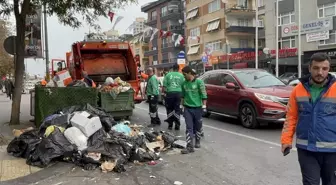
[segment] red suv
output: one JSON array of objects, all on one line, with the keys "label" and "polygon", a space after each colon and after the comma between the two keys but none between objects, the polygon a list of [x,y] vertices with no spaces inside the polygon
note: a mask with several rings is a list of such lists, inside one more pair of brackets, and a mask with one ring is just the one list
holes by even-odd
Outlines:
[{"label": "red suv", "polygon": [[283,123],[285,119],[286,107],[291,92],[293,87],[287,86],[280,80],[271,74],[264,70],[258,69],[235,69],[231,70],[216,70],[208,71],[198,78],[203,79],[206,86],[208,97],[207,105],[208,111],[205,116],[210,116],[210,114],[216,114],[231,117],[238,118],[244,127],[251,128],[256,128],[263,122],[278,122]]}]

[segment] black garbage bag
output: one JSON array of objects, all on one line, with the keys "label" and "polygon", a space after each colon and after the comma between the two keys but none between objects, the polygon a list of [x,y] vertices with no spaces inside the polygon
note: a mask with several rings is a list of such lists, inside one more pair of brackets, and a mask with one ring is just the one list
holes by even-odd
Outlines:
[{"label": "black garbage bag", "polygon": [[73,157],[71,158],[71,162],[78,166],[82,167],[85,170],[94,170],[100,166],[101,165],[100,161],[97,161],[91,158],[86,156],[87,155],[82,155],[78,153],[74,153]]},{"label": "black garbage bag", "polygon": [[172,146],[173,146],[173,143],[177,140],[178,140],[173,134],[169,132],[161,131],[162,137],[163,141],[164,139],[165,147]]},{"label": "black garbage bag", "polygon": [[35,151],[32,153],[30,155],[27,159],[27,164],[43,168],[47,166],[54,160],[64,157],[72,157],[74,152],[76,152],[76,147],[69,142],[65,137],[63,133],[57,128],[56,127],[55,131],[50,134],[47,138],[43,138],[42,140],[38,145]]},{"label": "black garbage bag", "polygon": [[44,120],[40,126],[39,131],[39,135],[43,135],[48,127],[54,125],[60,127],[62,127],[66,129],[71,126],[70,122],[71,116],[70,114],[54,114],[50,116],[49,116]]},{"label": "black garbage bag", "polygon": [[12,155],[16,157],[18,157],[27,158],[35,149],[37,145],[41,142],[42,138],[39,137],[37,128],[33,130],[22,133],[19,137],[14,138],[9,144],[7,147],[7,152]]},{"label": "black garbage bag", "polygon": [[103,130],[105,129],[99,129],[98,131],[93,134],[93,135],[89,137],[87,143],[89,149],[90,147],[92,151],[95,147],[99,147],[98,148],[105,143],[104,142],[104,141],[107,137],[107,133]]},{"label": "black garbage bag", "polygon": [[130,159],[130,161],[134,161],[145,162],[154,160],[158,160],[160,157],[160,156],[151,151],[146,151],[145,149],[141,148],[134,148],[136,149],[132,150],[132,155]]},{"label": "black garbage bag", "polygon": [[145,135],[147,140],[148,138],[149,142],[153,142],[157,141],[157,136],[158,138],[159,134],[158,132],[146,132]]},{"label": "black garbage bag", "polygon": [[67,85],[67,87],[89,87],[88,84],[80,80],[74,80],[74,81]]}]

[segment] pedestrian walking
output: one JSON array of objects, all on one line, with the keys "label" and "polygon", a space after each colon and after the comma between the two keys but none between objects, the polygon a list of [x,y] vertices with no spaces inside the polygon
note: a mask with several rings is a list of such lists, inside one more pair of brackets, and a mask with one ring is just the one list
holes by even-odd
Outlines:
[{"label": "pedestrian walking", "polygon": [[298,156],[298,160],[301,168],[302,178],[303,185],[319,185],[322,178],[322,185],[332,185],[336,184],[336,126],[335,122],[336,118],[336,103],[335,99],[336,95],[336,78],[329,74],[331,58],[325,53],[316,53],[311,56],[309,68],[311,74],[300,79],[300,83],[294,88],[290,96],[287,108],[287,113],[281,137],[282,151],[284,155],[288,154],[292,146],[293,137],[296,131],[296,144]]},{"label": "pedestrian walking", "polygon": [[11,101],[13,97],[12,97],[14,90],[14,85],[12,80],[11,79],[7,79],[5,83],[5,87],[7,96]]},{"label": "pedestrian walking", "polygon": [[145,90],[149,104],[149,113],[151,121],[151,125],[153,126],[162,124],[161,123],[161,121],[158,115],[158,105],[159,87],[159,82],[154,72],[153,68],[148,68],[147,71],[148,78],[147,81],[146,90]]},{"label": "pedestrian walking", "polygon": [[184,81],[184,77],[182,73],[178,72],[179,68],[178,64],[173,65],[173,71],[168,73],[164,78],[163,83],[163,91],[165,95],[165,101],[167,113],[167,119],[165,120],[168,124],[168,130],[172,130],[174,122],[175,124],[175,130],[180,130],[180,113],[181,115],[180,107],[182,92],[182,84]]},{"label": "pedestrian walking", "polygon": [[[206,108],[206,104],[207,96],[205,86],[203,81],[195,77],[196,71],[189,66],[185,66],[182,70],[185,80],[182,86],[182,90],[181,109],[183,110],[186,124],[186,137],[187,147],[180,152],[183,154],[188,154],[194,152],[194,147],[199,148],[201,147],[200,143],[202,130],[202,115]],[[194,137],[195,139],[195,145],[194,142]]]}]

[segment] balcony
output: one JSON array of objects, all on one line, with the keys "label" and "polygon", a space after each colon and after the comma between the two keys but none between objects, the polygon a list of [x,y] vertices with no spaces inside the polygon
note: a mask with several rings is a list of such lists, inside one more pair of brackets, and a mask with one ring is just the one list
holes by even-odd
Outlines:
[{"label": "balcony", "polygon": [[158,51],[156,48],[155,50],[151,50],[144,52],[144,56],[146,57],[156,55],[158,55]]},{"label": "balcony", "polygon": [[256,10],[254,10],[248,6],[241,6],[233,5],[235,6],[229,7],[226,9],[225,10],[225,14],[228,15],[239,16],[243,16],[254,17],[256,13]]},{"label": "balcony", "polygon": [[[231,26],[227,27],[225,31],[226,31],[226,35],[233,36],[244,36],[255,35],[255,27],[239,26]],[[261,29],[263,28],[258,28]]]},{"label": "balcony", "polygon": [[167,12],[163,14],[161,12],[161,22],[169,20],[176,20],[183,19],[183,15],[184,16],[182,12],[183,12],[183,11],[176,9],[171,9],[173,10],[168,10]]},{"label": "balcony", "polygon": [[175,47],[175,43],[164,43],[162,44],[161,45],[161,52],[164,53],[178,51],[176,50],[180,51],[183,46],[179,47]]},{"label": "balcony", "polygon": [[246,52],[254,52],[255,50],[255,48],[231,48],[231,53]]},{"label": "balcony", "polygon": [[148,20],[147,20],[145,24],[148,26],[155,26],[155,28],[157,24],[157,20],[155,17],[154,19]]}]

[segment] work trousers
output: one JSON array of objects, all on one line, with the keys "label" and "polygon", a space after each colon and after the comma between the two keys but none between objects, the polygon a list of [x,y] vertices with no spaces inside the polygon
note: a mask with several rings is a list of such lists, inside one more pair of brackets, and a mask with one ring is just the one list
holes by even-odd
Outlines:
[{"label": "work trousers", "polygon": [[184,116],[186,124],[186,137],[187,147],[193,147],[193,143],[194,137],[196,140],[200,140],[201,138],[202,130],[201,132],[202,126],[202,116],[203,110],[201,107],[197,108],[184,107]]},{"label": "work trousers", "polygon": [[298,149],[298,158],[301,169],[303,185],[320,185],[320,181],[322,178],[322,185],[336,185],[336,153],[317,152],[313,152],[306,150],[302,149]]},{"label": "work trousers", "polygon": [[180,126],[180,113],[181,115],[180,107],[181,97],[181,93],[177,92],[168,92],[166,95],[166,99],[165,99],[167,114],[167,119],[166,121],[168,122],[169,126],[172,126],[175,121],[176,126]]},{"label": "work trousers", "polygon": [[147,97],[149,102],[149,113],[151,121],[151,124],[159,124],[157,125],[161,124],[160,117],[159,119],[158,112],[158,96],[156,95],[154,96],[149,96]]}]

